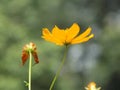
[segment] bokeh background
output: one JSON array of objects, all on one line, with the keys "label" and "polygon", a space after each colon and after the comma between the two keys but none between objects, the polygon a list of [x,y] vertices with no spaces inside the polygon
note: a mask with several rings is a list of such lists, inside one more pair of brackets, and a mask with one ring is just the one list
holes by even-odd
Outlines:
[{"label": "bokeh background", "polygon": [[26,44],[30,42],[36,43],[37,47],[38,55],[41,62],[33,67],[32,76],[32,90],[48,90],[51,82],[60,63],[64,52],[64,47],[57,46],[54,44],[45,41],[41,38],[41,34],[42,28],[46,27],[50,29],[50,30],[56,25],[61,28],[66,28],[70,27],[74,23],[78,23],[81,27],[81,33],[84,32],[87,27],[90,26],[92,27],[92,32],[96,36],[88,42],[80,44],[70,46],[69,49],[66,62],[59,77],[56,82],[55,87],[54,85],[54,90],[85,90],[84,88],[88,83],[92,81],[96,82],[98,87],[101,86],[103,90],[120,90],[120,32],[120,0],[0,0],[0,90],[28,90],[23,81],[28,79],[28,61],[23,67],[21,64],[21,59],[22,47]]}]

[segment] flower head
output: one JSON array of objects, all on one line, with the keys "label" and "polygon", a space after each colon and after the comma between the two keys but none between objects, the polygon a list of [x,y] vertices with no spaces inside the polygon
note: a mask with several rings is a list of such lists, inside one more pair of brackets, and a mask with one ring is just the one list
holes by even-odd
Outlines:
[{"label": "flower head", "polygon": [[23,47],[22,54],[22,64],[23,66],[29,57],[29,53],[31,53],[34,59],[35,63],[39,63],[38,57],[36,49],[36,45],[34,43],[30,42],[31,43],[27,44]]},{"label": "flower head", "polygon": [[78,24],[76,23],[75,23],[69,28],[65,29],[61,29],[56,26],[52,29],[52,32],[50,32],[47,28],[43,28],[42,34],[44,35],[41,37],[48,41],[52,42],[58,45],[63,45],[76,44],[85,42],[94,37],[94,34],[90,34],[91,32],[91,27],[88,27],[86,30],[86,31],[79,35],[77,34],[80,32],[80,28]]},{"label": "flower head", "polygon": [[86,88],[84,89],[89,90],[100,90],[102,88],[98,87],[100,88],[96,88],[96,83],[94,82],[90,82]]}]

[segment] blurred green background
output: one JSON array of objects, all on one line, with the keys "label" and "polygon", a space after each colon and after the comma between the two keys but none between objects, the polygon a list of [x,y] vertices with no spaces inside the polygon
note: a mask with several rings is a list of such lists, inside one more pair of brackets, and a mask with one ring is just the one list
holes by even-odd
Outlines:
[{"label": "blurred green background", "polygon": [[48,90],[48,89],[62,58],[64,50],[64,47],[57,46],[41,39],[41,34],[42,28],[46,27],[50,29],[50,30],[56,25],[61,28],[66,28],[70,27],[74,22],[78,23],[81,27],[81,32],[83,32],[88,26],[92,26],[92,31],[96,36],[88,42],[81,44],[76,45],[72,45],[69,49],[68,53],[67,60],[58,79],[57,80],[53,90],[85,90],[84,88],[89,82],[94,81],[98,84],[97,85],[102,87],[102,90],[120,90],[119,86],[120,84],[120,4],[120,0],[0,0],[0,90],[28,90],[23,81],[28,79],[28,61],[23,67],[21,64],[21,59],[22,47],[26,44],[32,41],[32,42],[36,43],[37,47],[38,55],[41,62],[33,67],[32,76],[32,89],[35,90]]}]

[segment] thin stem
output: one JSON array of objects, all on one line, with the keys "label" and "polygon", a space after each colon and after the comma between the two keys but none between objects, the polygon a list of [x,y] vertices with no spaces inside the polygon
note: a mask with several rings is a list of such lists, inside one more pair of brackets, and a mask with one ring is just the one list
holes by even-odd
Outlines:
[{"label": "thin stem", "polygon": [[67,49],[68,49],[67,46],[66,46],[63,58],[61,63],[56,73],[55,77],[54,77],[49,89],[50,90],[52,90],[53,87],[57,78],[59,75],[63,66],[66,59]]},{"label": "thin stem", "polygon": [[32,66],[32,55],[30,50],[29,53],[30,57],[29,60],[30,58],[29,63],[29,70],[28,81],[29,79],[28,86],[28,90],[31,90],[31,78]]}]

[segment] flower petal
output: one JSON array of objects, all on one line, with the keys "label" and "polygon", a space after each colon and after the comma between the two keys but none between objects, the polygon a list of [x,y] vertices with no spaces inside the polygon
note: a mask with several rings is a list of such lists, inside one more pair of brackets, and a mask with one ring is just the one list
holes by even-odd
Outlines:
[{"label": "flower petal", "polygon": [[89,35],[91,31],[91,27],[88,27],[87,30],[75,38],[74,38],[72,42],[75,41],[79,41]]},{"label": "flower petal", "polygon": [[51,41],[52,36],[48,29],[46,28],[44,28],[42,32],[43,36],[41,37],[49,41],[50,39]]},{"label": "flower petal", "polygon": [[66,42],[68,43],[79,33],[80,29],[79,25],[76,23],[75,23],[67,30],[66,31]]},{"label": "flower petal", "polygon": [[23,51],[22,54],[22,65],[24,65],[27,60],[29,56],[29,54],[25,51]]},{"label": "flower petal", "polygon": [[76,44],[85,42],[94,37],[94,34],[90,34],[92,35],[85,37],[82,39],[77,39],[72,41],[71,44]]},{"label": "flower petal", "polygon": [[39,61],[38,56],[36,51],[35,51],[33,52],[32,53],[33,57],[35,61],[35,63],[39,63]]},{"label": "flower petal", "polygon": [[44,28],[42,32],[43,34],[42,38],[43,38],[48,41],[52,42],[58,45],[63,45],[63,43],[61,42],[55,37],[51,34],[47,28]]},{"label": "flower petal", "polygon": [[52,31],[53,38],[54,36],[59,42],[64,43],[66,38],[65,30],[62,30],[60,29],[56,26],[55,26]]}]

